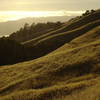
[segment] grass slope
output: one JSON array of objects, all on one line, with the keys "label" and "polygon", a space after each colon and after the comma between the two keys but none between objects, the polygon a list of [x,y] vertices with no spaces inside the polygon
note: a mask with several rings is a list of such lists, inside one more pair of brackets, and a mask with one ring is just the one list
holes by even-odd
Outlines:
[{"label": "grass slope", "polygon": [[64,24],[66,25],[64,25],[60,28],[54,31],[49,32],[38,37],[28,41],[24,42],[23,44],[31,45],[41,40],[42,39],[44,39],[55,34],[59,34],[65,32],[73,30],[87,24],[100,19],[100,10],[97,10],[97,11],[91,14],[84,16],[83,16],[80,18],[78,18],[72,21],[68,21],[68,22]]},{"label": "grass slope", "polygon": [[70,31],[61,33],[59,34],[55,34],[53,35],[40,40],[35,43],[33,43],[33,42],[28,44],[24,44],[24,46],[29,47],[31,47],[32,45],[33,49],[34,57],[37,58],[45,55],[49,53],[58,48],[66,43],[70,42],[71,41],[77,37],[82,35],[86,33],[90,30],[91,30],[97,26],[99,26],[100,24],[100,20],[95,20],[97,21],[94,21],[78,28]]},{"label": "grass slope", "polygon": [[[94,100],[99,100],[100,98],[100,93],[99,95],[100,89],[100,27],[97,25],[91,29],[77,36],[70,41],[65,44],[64,45],[53,52],[43,57],[27,62],[17,64],[8,66],[1,66],[0,69],[0,100],[78,100],[85,100],[83,99],[89,100],[87,99]],[[80,28],[79,27],[79,31],[81,28],[85,28],[84,26]],[[74,32],[70,32],[73,33],[74,35]],[[78,31],[78,29],[75,30]],[[68,34],[67,31],[66,34]]]},{"label": "grass slope", "polygon": [[22,43],[22,44],[27,47],[31,47],[33,48],[32,52],[33,50],[33,58],[37,58],[45,55],[60,47],[66,43],[70,42],[71,41],[77,37],[86,33],[90,30],[91,30],[96,27],[100,25],[100,10],[98,10],[93,13],[87,14],[89,15],[78,17],[80,18],[75,18],[75,19],[66,23],[65,24],[65,25],[58,29],[54,31],[49,32],[45,34],[43,34],[38,37],[28,41]]},{"label": "grass slope", "polygon": [[[59,22],[55,23],[49,23],[45,24],[41,23],[34,26],[35,25],[33,25],[29,27],[27,24],[22,28],[18,31],[11,35],[10,35],[9,39],[14,39],[15,36],[15,40],[18,39],[21,41],[26,38],[26,39],[33,38],[32,40],[22,43],[22,45],[18,44],[20,45],[20,47],[16,46],[15,47],[16,43],[10,46],[5,46],[10,44],[11,43],[5,40],[6,44],[3,44],[1,40],[0,43],[0,48],[2,52],[0,54],[0,61],[1,59],[0,65],[10,64],[14,64],[20,62],[36,59],[36,58],[41,57],[57,49],[66,43],[68,43],[74,39],[82,35],[87,33],[87,32],[100,25],[100,11],[98,10],[94,12],[84,16],[82,16],[75,18],[74,19],[69,21],[63,25]],[[54,31],[49,31],[53,28]],[[5,50],[7,49],[8,51]],[[2,47],[3,45],[3,49]],[[48,33],[45,33],[46,32]]]},{"label": "grass slope", "polygon": [[45,55],[60,47],[66,43],[68,43],[74,39],[84,34],[87,34],[87,32],[100,25],[100,20],[97,20],[82,26],[73,30],[64,32],[59,34],[55,34],[40,40],[34,44],[33,45],[33,41],[32,44],[26,44],[22,45],[18,43],[15,41],[11,40],[8,38],[1,38],[0,41],[0,51],[1,49],[0,56],[1,54],[0,59],[1,60],[0,65],[12,64],[25,61],[31,60]]}]

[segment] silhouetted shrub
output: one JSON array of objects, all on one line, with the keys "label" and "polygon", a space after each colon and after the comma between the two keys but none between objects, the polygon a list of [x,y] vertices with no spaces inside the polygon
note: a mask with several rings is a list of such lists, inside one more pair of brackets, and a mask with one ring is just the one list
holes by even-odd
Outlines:
[{"label": "silhouetted shrub", "polygon": [[82,16],[86,16],[87,15],[92,14],[96,11],[92,9],[93,10],[86,10],[86,12],[82,14]]}]

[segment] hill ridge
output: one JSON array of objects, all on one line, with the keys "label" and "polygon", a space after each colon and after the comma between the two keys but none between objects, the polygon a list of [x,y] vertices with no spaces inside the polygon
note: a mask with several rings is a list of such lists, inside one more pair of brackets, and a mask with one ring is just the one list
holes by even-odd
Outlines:
[{"label": "hill ridge", "polygon": [[[24,53],[24,49],[27,51],[28,50],[30,50],[30,55],[33,56],[30,61],[21,62],[11,65],[0,66],[0,100],[78,100],[99,100],[100,98],[100,19],[99,15],[97,21],[96,19],[89,22],[87,22],[83,25],[76,28],[72,30],[59,33],[50,35],[45,38],[39,40],[32,44],[28,46],[25,44],[17,44],[24,47],[22,50]],[[15,40],[11,40],[13,41],[11,42],[15,44]],[[49,52],[50,48],[52,50]],[[91,14],[91,18],[92,20],[92,16]],[[8,42],[4,42],[5,44]],[[26,50],[25,48],[26,48],[29,48]],[[5,40],[7,39],[6,37]],[[59,45],[58,47],[56,46]]]}]

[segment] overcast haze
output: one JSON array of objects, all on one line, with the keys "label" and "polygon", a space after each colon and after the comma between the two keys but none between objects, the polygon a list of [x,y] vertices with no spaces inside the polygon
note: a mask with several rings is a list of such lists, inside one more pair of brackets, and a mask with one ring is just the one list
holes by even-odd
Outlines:
[{"label": "overcast haze", "polygon": [[[68,15],[66,16],[80,15],[84,11],[88,9],[98,9],[100,5],[98,4],[100,4],[100,0],[0,0],[0,22],[3,21],[11,20],[15,20],[26,17],[38,17],[55,16]],[[66,12],[69,11],[71,12]]]},{"label": "overcast haze", "polygon": [[49,11],[47,10],[82,10],[94,8],[93,9],[99,8],[100,4],[100,0],[0,0],[0,10],[4,10],[2,11],[7,10],[24,10],[24,11],[28,10],[30,11],[37,10],[41,11],[45,10]]}]

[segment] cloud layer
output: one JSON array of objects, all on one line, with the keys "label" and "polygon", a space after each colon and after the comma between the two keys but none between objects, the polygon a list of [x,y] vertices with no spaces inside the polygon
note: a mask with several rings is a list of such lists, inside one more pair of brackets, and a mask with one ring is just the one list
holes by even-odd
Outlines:
[{"label": "cloud layer", "polygon": [[99,8],[100,1],[98,0],[0,0],[0,5],[1,3],[0,8],[0,10],[15,10],[30,11],[34,11],[38,10],[39,11],[44,10],[48,10],[46,11],[51,10],[82,10],[91,9],[95,9]]},{"label": "cloud layer", "polygon": [[81,14],[85,11],[66,11],[62,10],[64,11],[0,11],[0,21],[14,20],[15,20],[27,17],[43,17],[56,16],[76,16]]}]

